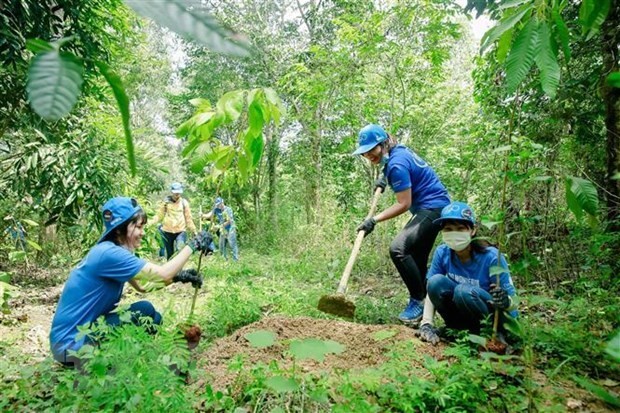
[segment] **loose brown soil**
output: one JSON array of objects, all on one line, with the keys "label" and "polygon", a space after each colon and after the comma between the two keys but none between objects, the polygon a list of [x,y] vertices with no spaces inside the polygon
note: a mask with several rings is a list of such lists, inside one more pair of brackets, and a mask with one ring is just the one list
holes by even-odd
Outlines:
[{"label": "loose brown soil", "polygon": [[[201,354],[197,354],[198,368],[204,369],[210,376],[209,382],[214,388],[223,389],[235,380],[236,374],[228,371],[228,365],[238,354],[243,356],[244,364],[248,369],[259,363],[268,364],[275,360],[280,368],[287,369],[293,367],[293,358],[287,351],[291,340],[301,340],[309,338],[316,338],[322,340],[333,340],[345,346],[345,350],[340,354],[327,354],[323,362],[308,359],[295,362],[295,367],[305,373],[316,374],[338,370],[354,370],[378,366],[386,362],[389,349],[397,343],[411,343],[412,351],[422,352],[438,359],[443,359],[443,343],[435,347],[420,341],[416,338],[412,329],[401,325],[368,325],[336,320],[323,320],[306,317],[290,318],[279,316],[271,316],[242,328],[231,335],[214,341],[210,347]],[[277,334],[276,343],[266,348],[256,348],[251,345],[244,335],[258,330],[267,330]],[[395,334],[383,339],[375,335],[379,332],[389,332]]]}]

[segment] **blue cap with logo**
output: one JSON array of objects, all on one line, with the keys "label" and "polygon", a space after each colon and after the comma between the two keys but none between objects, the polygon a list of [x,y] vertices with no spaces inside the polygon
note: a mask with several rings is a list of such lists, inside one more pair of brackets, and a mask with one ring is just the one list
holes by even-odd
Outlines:
[{"label": "blue cap with logo", "polygon": [[362,128],[359,133],[358,138],[358,147],[353,153],[353,155],[358,155],[363,154],[373,149],[374,147],[388,139],[388,135],[386,131],[380,126],[375,124],[369,124]]},{"label": "blue cap with logo", "polygon": [[102,216],[105,227],[105,231],[97,242],[98,243],[102,242],[113,230],[133,217],[138,212],[142,210],[135,199],[127,197],[116,197],[108,200],[102,208]]},{"label": "blue cap with logo", "polygon": [[220,204],[224,202],[223,198],[219,197],[216,197],[214,204],[214,207],[216,207]]},{"label": "blue cap with logo", "polygon": [[440,218],[433,221],[434,225],[435,224],[443,225],[446,221],[459,221],[464,222],[472,226],[476,226],[476,219],[473,210],[466,203],[455,201],[443,208]]},{"label": "blue cap with logo", "polygon": [[183,192],[183,187],[181,183],[177,182],[173,183],[172,182],[170,189],[171,193],[176,194],[182,194]]}]

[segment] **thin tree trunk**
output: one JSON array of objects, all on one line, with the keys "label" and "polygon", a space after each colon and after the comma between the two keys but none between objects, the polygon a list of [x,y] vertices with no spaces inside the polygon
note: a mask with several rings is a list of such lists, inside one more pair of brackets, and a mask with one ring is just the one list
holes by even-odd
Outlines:
[{"label": "thin tree trunk", "polygon": [[607,193],[607,217],[611,224],[610,231],[620,231],[620,180],[612,179],[620,170],[620,89],[611,87],[605,83],[608,74],[619,70],[620,29],[618,22],[620,15],[620,1],[615,0],[606,21],[602,27],[603,49],[603,76],[601,90],[605,108],[607,167],[606,189]]}]

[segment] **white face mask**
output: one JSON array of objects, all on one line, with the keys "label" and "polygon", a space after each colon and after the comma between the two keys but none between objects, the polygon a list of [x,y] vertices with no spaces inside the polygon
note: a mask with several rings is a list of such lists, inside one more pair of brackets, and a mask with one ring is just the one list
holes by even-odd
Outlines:
[{"label": "white face mask", "polygon": [[443,232],[442,230],[442,238],[444,243],[450,248],[455,251],[459,252],[464,250],[470,245],[471,241],[471,233],[468,231],[453,231]]}]

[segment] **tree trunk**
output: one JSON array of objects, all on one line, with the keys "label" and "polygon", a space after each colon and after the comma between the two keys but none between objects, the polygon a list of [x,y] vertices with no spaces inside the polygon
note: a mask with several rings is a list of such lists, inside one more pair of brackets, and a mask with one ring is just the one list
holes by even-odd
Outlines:
[{"label": "tree trunk", "polygon": [[280,140],[276,130],[274,133],[273,127],[270,127],[268,131],[267,164],[267,177],[268,181],[267,200],[267,204],[270,228],[275,233],[277,233],[277,223],[275,211],[276,211],[276,196],[277,172],[276,168],[279,155],[279,142]]},{"label": "tree trunk", "polygon": [[613,231],[620,231],[620,180],[612,179],[620,170],[620,89],[612,87],[606,84],[606,78],[608,74],[619,70],[620,28],[618,22],[620,18],[620,0],[612,1],[612,5],[609,15],[602,28],[603,50],[603,76],[601,90],[605,108],[607,167],[606,189],[607,193],[607,217],[611,225],[609,229]]}]

